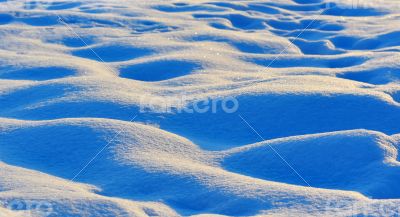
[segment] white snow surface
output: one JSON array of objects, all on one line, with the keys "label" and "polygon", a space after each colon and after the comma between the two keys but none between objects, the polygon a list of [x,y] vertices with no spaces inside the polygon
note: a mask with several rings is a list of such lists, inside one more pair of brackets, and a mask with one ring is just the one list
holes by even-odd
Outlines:
[{"label": "white snow surface", "polygon": [[[400,165],[398,152],[400,140],[400,0],[248,0],[244,1],[210,0],[68,0],[45,1],[0,0],[0,217],[35,216],[41,217],[194,216],[400,216]],[[213,102],[234,98],[239,107],[233,112],[225,112],[218,103],[214,111],[197,112],[198,102],[206,99]]]}]

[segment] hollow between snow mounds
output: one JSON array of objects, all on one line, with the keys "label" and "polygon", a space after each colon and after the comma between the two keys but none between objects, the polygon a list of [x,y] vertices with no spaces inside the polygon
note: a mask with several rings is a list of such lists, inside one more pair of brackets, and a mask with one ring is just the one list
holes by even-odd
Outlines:
[{"label": "hollow between snow mounds", "polygon": [[159,60],[137,64],[132,65],[123,67],[120,70],[120,77],[136,80],[143,81],[153,82],[166,80],[175,78],[187,75],[191,73],[196,70],[201,69],[201,64],[191,61],[181,60]]},{"label": "hollow between snow mounds", "polygon": [[395,102],[400,103],[400,90],[398,91],[397,91],[390,93],[391,96]]},{"label": "hollow between snow mounds", "polygon": [[400,46],[400,31],[393,31],[367,38],[358,36],[337,36],[329,39],[335,46],[335,47],[344,49],[349,50],[372,50],[386,48]]},{"label": "hollow between snow mounds", "polygon": [[113,44],[109,45],[104,45],[98,46],[91,48],[86,48],[74,51],[71,53],[75,56],[102,62],[114,62],[125,61],[145,56],[150,55],[155,51],[149,48],[135,47],[130,45],[118,44]]},{"label": "hollow between snow mounds", "polygon": [[338,77],[354,81],[367,83],[375,85],[382,85],[394,82],[398,82],[400,79],[400,68],[391,67],[387,67],[379,68],[378,66],[378,68],[359,71],[352,71],[344,73],[345,74],[338,75]]},{"label": "hollow between snow mounds", "polygon": [[4,69],[0,69],[0,79],[21,80],[26,80],[41,81],[61,78],[73,76],[77,74],[77,71],[74,69],[58,66],[45,66],[43,67],[22,68],[14,69],[10,69],[8,68]]},{"label": "hollow between snow mounds", "polygon": [[82,5],[82,3],[80,2],[74,2],[63,1],[59,2],[55,2],[51,3],[51,5],[47,7],[47,10],[64,10],[76,8]]},{"label": "hollow between snow mounds", "polygon": [[0,14],[0,25],[4,25],[12,22],[14,18],[14,17],[8,14]]},{"label": "hollow between snow mounds", "polygon": [[74,48],[81,48],[85,47],[90,46],[96,43],[97,38],[94,36],[82,36],[78,38],[76,37],[65,37],[60,39],[52,40],[47,41],[53,43],[61,44],[67,47]]},{"label": "hollow between snow mounds", "polygon": [[272,68],[292,68],[299,67],[322,68],[346,68],[361,65],[369,59],[367,57],[355,56],[346,56],[330,58],[312,57],[306,57],[300,56],[298,57],[290,57],[292,58],[282,57],[277,59],[267,58],[261,58],[257,57],[253,58],[244,58],[244,60],[254,63],[258,65],[264,66]]}]

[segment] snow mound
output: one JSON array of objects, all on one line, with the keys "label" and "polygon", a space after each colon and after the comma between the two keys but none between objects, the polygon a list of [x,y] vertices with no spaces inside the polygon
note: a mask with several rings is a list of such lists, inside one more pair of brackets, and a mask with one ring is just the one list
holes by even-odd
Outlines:
[{"label": "snow mound", "polygon": [[303,181],[297,175],[290,171],[286,164],[282,162],[273,150],[275,150],[287,160],[289,164],[295,168],[310,185],[322,188],[341,189],[357,191],[374,198],[399,198],[399,190],[396,190],[398,180],[400,163],[397,161],[398,153],[397,147],[394,139],[381,133],[362,130],[358,130],[303,136],[291,137],[263,142],[238,148],[228,151],[222,163],[226,169],[243,174],[264,179],[300,185],[305,185]]},{"label": "snow mound", "polygon": [[[186,214],[196,214],[198,209],[208,212],[232,215],[247,215],[256,214],[259,210],[278,209],[283,207],[274,204],[289,200],[296,204],[312,204],[304,205],[303,209],[315,209],[315,206],[323,206],[327,204],[337,205],[337,200],[350,200],[345,205],[349,208],[357,202],[372,203],[366,198],[353,192],[337,191],[314,189],[257,179],[223,170],[217,161],[227,152],[208,152],[200,149],[188,140],[170,133],[165,132],[153,127],[141,124],[101,119],[65,119],[50,121],[29,122],[5,119],[2,122],[2,133],[1,150],[3,162],[36,170],[67,179],[88,183],[97,187],[68,190],[68,192],[85,191],[107,196],[116,196],[133,200],[162,201]],[[5,181],[1,181],[4,190],[10,191],[8,184],[13,176],[5,174]],[[78,171],[97,153],[97,157],[85,171]],[[80,185],[60,180],[51,183],[58,184]],[[23,184],[30,177],[24,174],[25,179],[18,177],[17,180]],[[73,205],[76,199],[70,200]],[[39,183],[46,179],[41,178]],[[230,158],[225,157],[225,162]],[[260,171],[256,174],[264,174]],[[66,186],[60,189],[66,190]],[[246,160],[244,155],[241,159]],[[242,165],[247,166],[244,161]],[[253,208],[249,209],[251,203]]]},{"label": "snow mound", "polygon": [[35,171],[25,169],[0,163],[0,168],[2,175],[0,178],[0,196],[3,206],[8,210],[0,209],[1,216],[89,216],[145,216],[149,215],[164,216],[178,216],[178,214],[168,207],[161,203],[149,202],[138,202],[102,196],[94,193],[97,187],[80,184],[77,184],[70,181],[51,176]]}]

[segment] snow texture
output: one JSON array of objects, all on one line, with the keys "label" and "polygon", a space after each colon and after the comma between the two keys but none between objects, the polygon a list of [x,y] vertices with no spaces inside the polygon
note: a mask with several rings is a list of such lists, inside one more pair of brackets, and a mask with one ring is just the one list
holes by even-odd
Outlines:
[{"label": "snow texture", "polygon": [[[400,0],[245,0],[232,1],[204,0],[67,0],[44,1],[0,0],[0,217],[72,217],[157,216],[164,217],[189,216],[400,216],[400,165],[398,152],[400,139]],[[225,98],[237,103],[236,111],[227,112],[221,104]],[[199,113],[199,102],[217,102],[213,108]]]}]

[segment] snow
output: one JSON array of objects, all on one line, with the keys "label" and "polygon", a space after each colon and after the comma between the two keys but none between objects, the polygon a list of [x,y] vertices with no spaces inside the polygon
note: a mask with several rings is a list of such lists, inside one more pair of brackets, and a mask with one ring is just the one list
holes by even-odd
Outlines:
[{"label": "snow", "polygon": [[354,1],[350,0],[274,0],[227,1],[189,0],[182,1],[162,0],[143,1],[106,0],[36,1],[0,0],[0,216],[249,216],[400,216],[400,165],[398,151],[400,143],[400,64],[399,0]]}]

